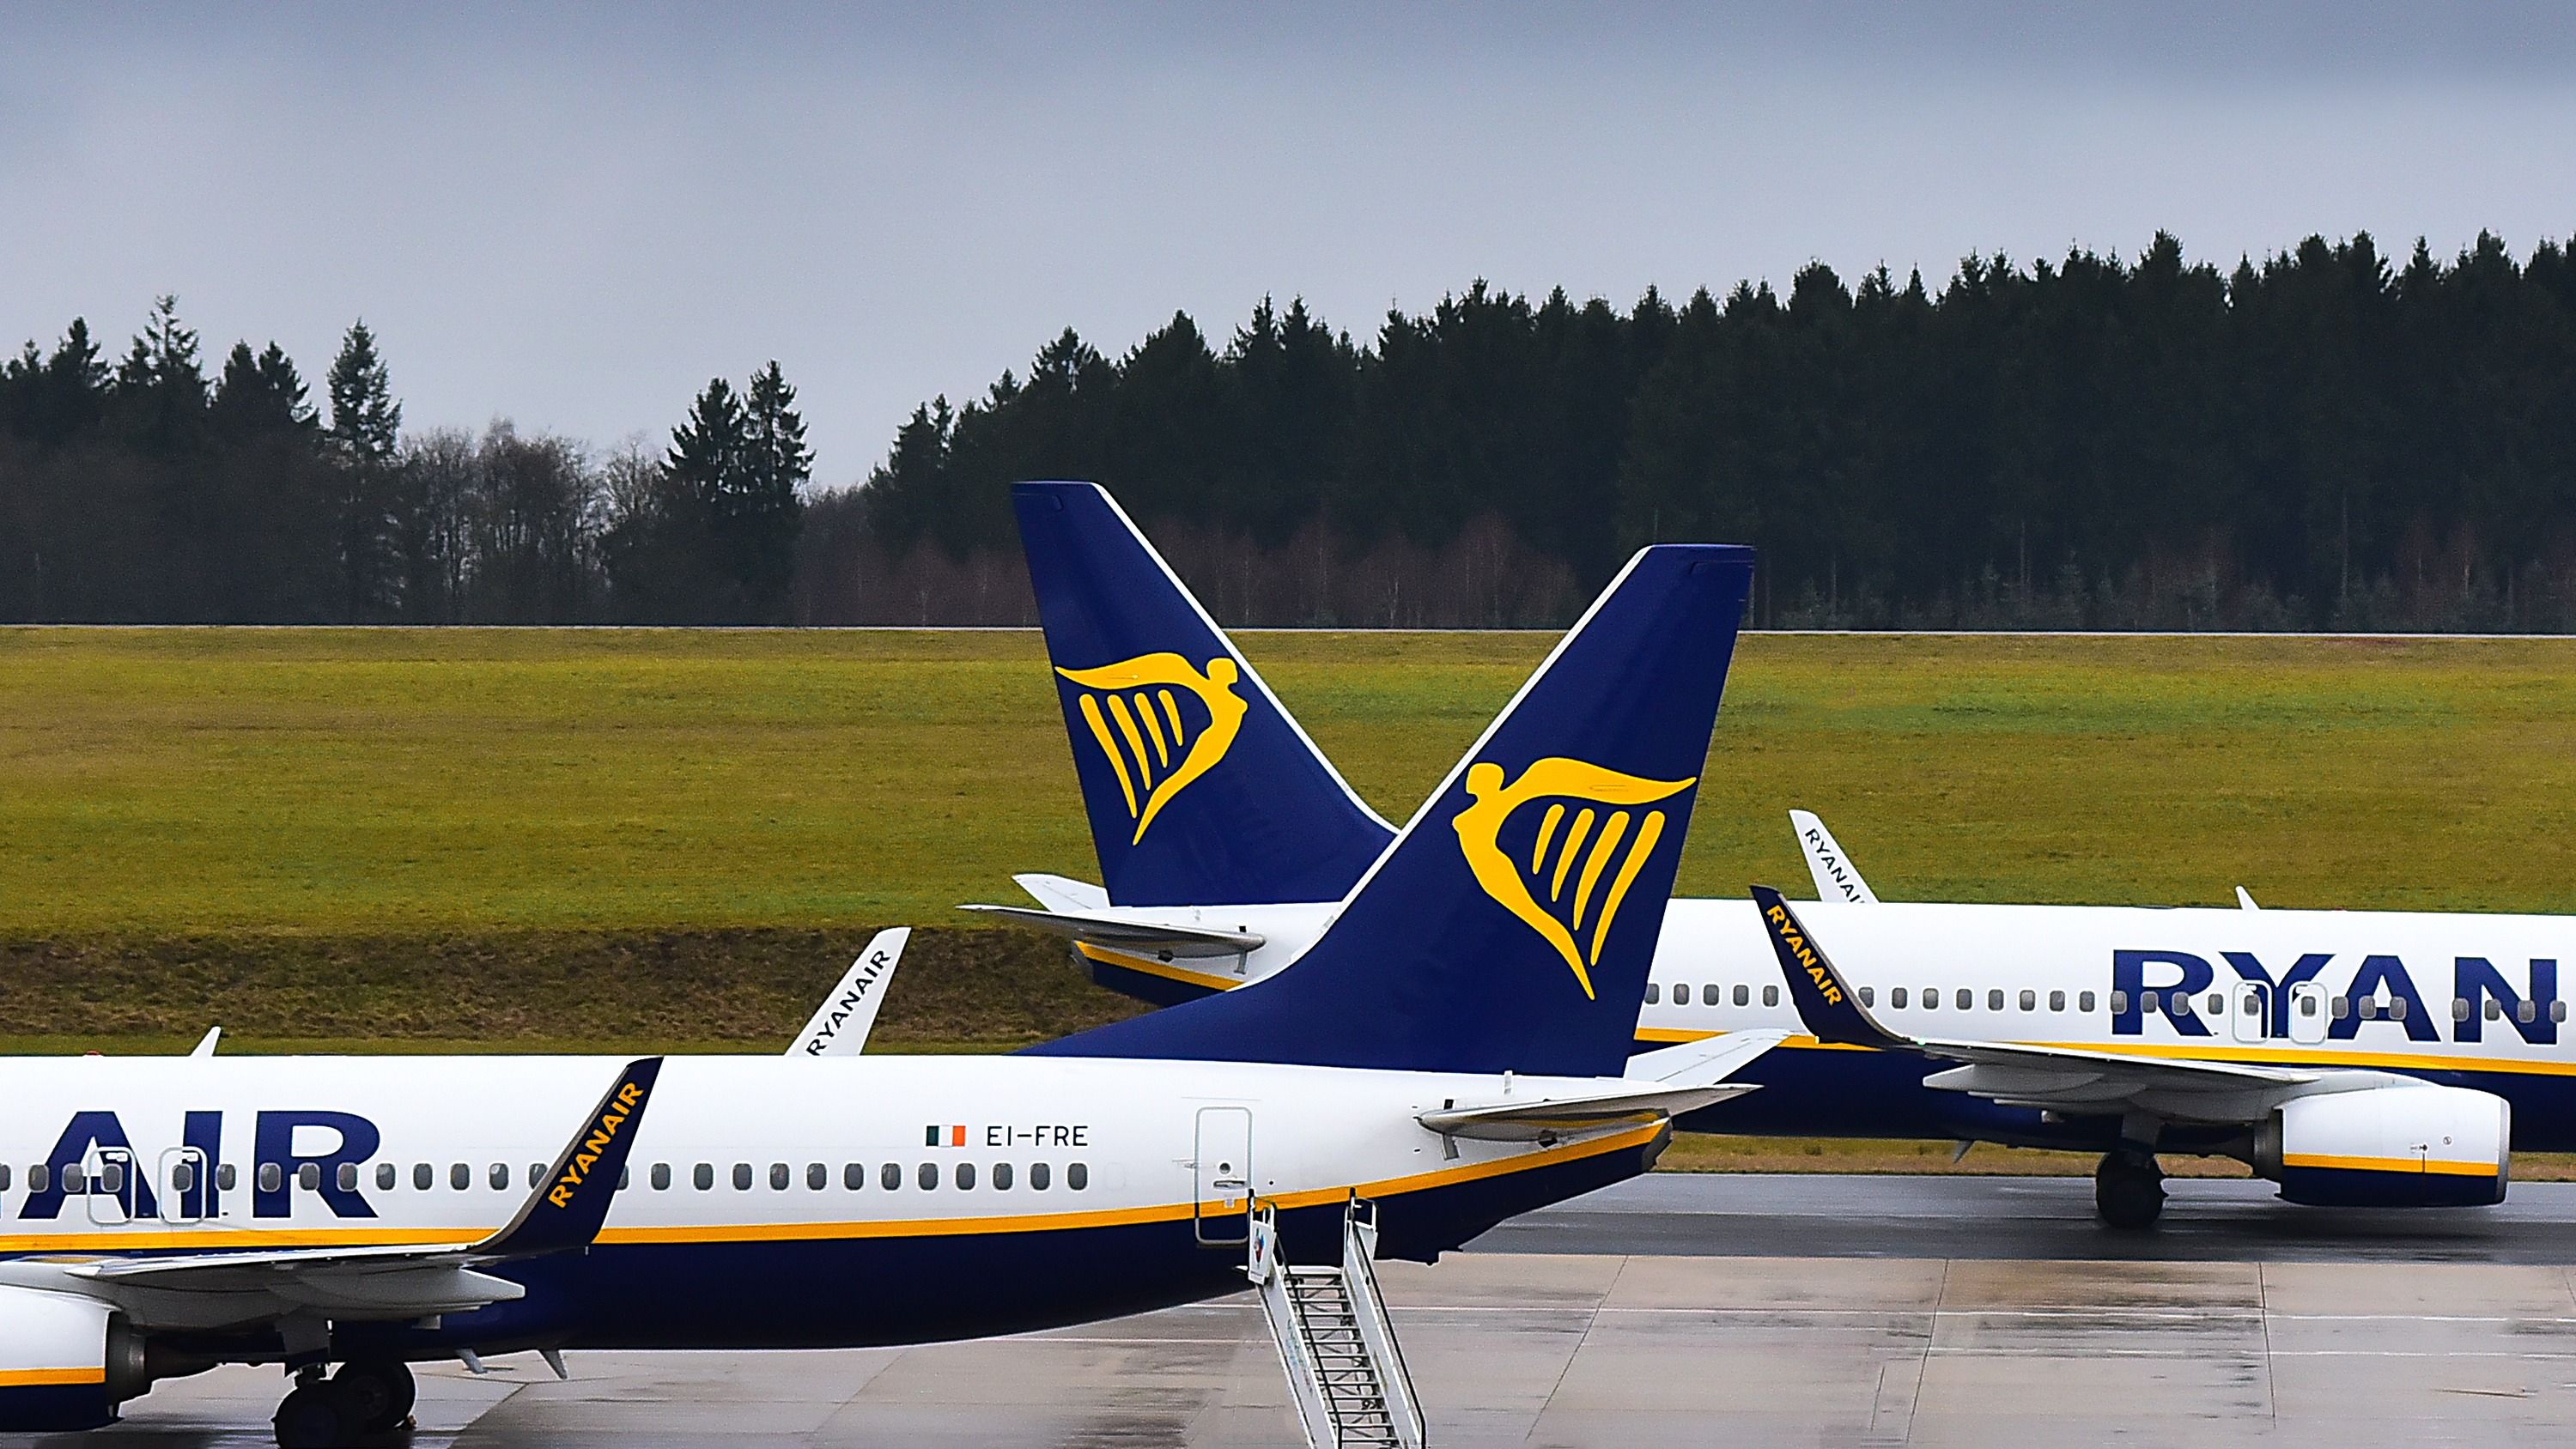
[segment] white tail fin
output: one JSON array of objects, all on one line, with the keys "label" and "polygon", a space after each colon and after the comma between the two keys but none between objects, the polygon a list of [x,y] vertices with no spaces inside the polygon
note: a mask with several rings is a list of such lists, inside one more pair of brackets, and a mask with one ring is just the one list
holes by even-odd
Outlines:
[{"label": "white tail fin", "polygon": [[1876,905],[1879,900],[1818,816],[1806,810],[1791,810],[1789,815],[1821,901]]}]

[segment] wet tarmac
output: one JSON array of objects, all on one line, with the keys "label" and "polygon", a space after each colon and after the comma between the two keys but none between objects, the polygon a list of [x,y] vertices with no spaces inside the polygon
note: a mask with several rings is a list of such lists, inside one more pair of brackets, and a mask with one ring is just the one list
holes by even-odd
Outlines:
[{"label": "wet tarmac", "polygon": [[[2576,1281],[2545,1248],[2575,1230],[2576,1188],[2518,1188],[2508,1212],[2409,1227],[2310,1214],[2262,1199],[2260,1183],[2180,1183],[2164,1231],[2137,1245],[2086,1227],[2081,1183],[1994,1179],[1737,1178],[1647,1179],[1529,1219],[1436,1266],[1385,1264],[1381,1272],[1438,1445],[1885,1444],[2416,1445],[2558,1441],[2576,1424]],[[449,1364],[424,1368],[417,1446],[1154,1445],[1295,1445],[1296,1433],[1256,1305],[1244,1298],[1052,1333],[939,1347],[798,1354],[568,1353],[572,1381],[559,1384],[532,1355],[502,1359],[482,1378]],[[119,1427],[59,1444],[261,1446],[281,1380],[275,1371],[227,1370],[156,1387]],[[1550,1242],[1587,1239],[1587,1252],[1543,1251]],[[1900,1234],[1917,1248],[1873,1257]]]}]

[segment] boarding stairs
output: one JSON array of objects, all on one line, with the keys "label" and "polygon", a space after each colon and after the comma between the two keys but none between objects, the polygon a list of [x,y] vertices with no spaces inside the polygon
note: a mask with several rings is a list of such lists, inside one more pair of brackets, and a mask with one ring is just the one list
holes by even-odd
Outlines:
[{"label": "boarding stairs", "polygon": [[1345,1212],[1342,1263],[1338,1266],[1291,1266],[1280,1255],[1273,1207],[1253,1205],[1246,1273],[1257,1285],[1273,1341],[1283,1364],[1300,1425],[1310,1449],[1341,1449],[1345,1446],[1388,1446],[1392,1449],[1419,1449],[1425,1442],[1424,1420],[1371,1267],[1377,1235],[1373,1205],[1354,1200]]}]

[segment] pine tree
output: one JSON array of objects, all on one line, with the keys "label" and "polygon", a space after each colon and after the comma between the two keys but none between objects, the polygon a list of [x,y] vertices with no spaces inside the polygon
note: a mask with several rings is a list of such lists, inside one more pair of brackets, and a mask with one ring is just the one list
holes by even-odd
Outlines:
[{"label": "pine tree", "polygon": [[336,499],[342,603],[346,619],[381,618],[399,608],[395,539],[403,530],[391,510],[397,494],[392,474],[399,444],[401,407],[391,394],[389,371],[370,330],[361,319],[351,325],[326,380],[331,404],[330,434],[342,472],[342,485]]},{"label": "pine tree", "polygon": [[805,443],[806,425],[794,408],[795,391],[785,380],[779,363],[773,359],[750,383],[744,410],[744,433],[738,481],[723,516],[733,574],[756,622],[783,623],[802,514],[801,490],[811,475],[813,455]]}]

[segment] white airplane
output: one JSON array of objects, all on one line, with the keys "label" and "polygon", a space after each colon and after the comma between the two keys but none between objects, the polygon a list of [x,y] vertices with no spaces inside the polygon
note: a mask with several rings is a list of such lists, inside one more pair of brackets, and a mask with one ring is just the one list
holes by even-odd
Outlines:
[{"label": "white airplane", "polygon": [[[1854,1051],[1806,1032],[1768,944],[1771,929],[1747,900],[1676,899],[1666,915],[1635,1037],[1641,1051],[1748,1029],[1799,1033],[1744,1073],[1773,1089],[1687,1115],[1682,1130],[1978,1141],[2099,1153],[2097,1208],[2115,1227],[2151,1224],[2164,1200],[2158,1153],[2233,1156],[2281,1184],[2283,1198],[2313,1204],[2438,1205],[2500,1201],[2513,1149],[2576,1151],[2576,1051],[2566,1045],[2558,963],[2576,957],[2576,917],[2259,909],[2241,886],[2230,910],[1882,902],[1813,814],[1791,816],[1822,900],[1799,911],[1830,941],[1861,1005],[1881,1010],[1892,1031],[2084,1052],[2081,1087],[2038,1093],[2025,1070],[1955,1070],[1918,1051]],[[1383,847],[1387,832],[1109,496],[1090,483],[1021,484],[1014,499],[1106,889],[1054,876],[1019,876],[1039,907],[976,908],[1069,936],[1097,981],[1151,1002],[1237,990],[1292,963],[1335,918],[1342,887]],[[1184,703],[1186,750],[1170,768],[1137,749],[1103,682],[1149,674]],[[1552,861],[1551,891],[1564,890],[1584,832],[1578,816]],[[2265,1074],[2300,1079],[2299,1107]]]},{"label": "white airplane", "polygon": [[[293,1380],[273,1422],[281,1446],[336,1446],[401,1423],[413,1393],[408,1361],[586,1347],[783,1348],[903,1343],[1031,1330],[1219,1295],[1244,1287],[1246,1248],[1312,1263],[1342,1241],[1353,1202],[1373,1203],[1377,1252],[1428,1260],[1515,1214],[1645,1171],[1668,1139],[1670,1116],[1745,1089],[1720,1083],[1771,1042],[1703,1043],[1632,1061],[1630,1040],[1751,572],[1746,549],[1660,546],[1640,553],[1360,879],[1295,969],[1256,986],[1003,1057],[785,1055],[624,1059],[608,1056],[16,1058],[0,1061],[0,1431],[94,1428],[156,1380],[227,1363],[280,1363]],[[1517,860],[1568,807],[1613,810],[1629,842],[1582,910],[1539,905]]]}]

